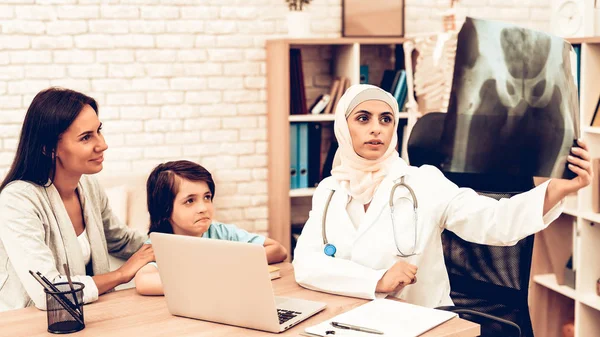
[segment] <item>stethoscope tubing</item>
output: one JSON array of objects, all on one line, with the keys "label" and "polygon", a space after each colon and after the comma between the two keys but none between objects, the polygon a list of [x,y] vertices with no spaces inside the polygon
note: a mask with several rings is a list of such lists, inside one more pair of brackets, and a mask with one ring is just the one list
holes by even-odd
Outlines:
[{"label": "stethoscope tubing", "polygon": [[[395,245],[398,252],[397,255],[401,257],[408,257],[416,255],[418,220],[418,201],[413,189],[409,185],[404,182],[404,175],[392,188],[390,192],[389,203],[391,220],[392,224]],[[398,246],[396,236],[396,228],[393,214],[394,212],[394,196],[395,190],[399,187],[405,187],[409,192],[412,198],[414,215],[413,216],[415,230],[413,246],[412,252],[408,254],[403,253]],[[334,257],[337,250],[335,246],[328,241],[326,233],[326,222],[328,209],[335,190],[331,190],[326,201],[322,217],[322,235],[324,247],[324,252],[327,256]],[[401,199],[411,199],[407,197],[402,197]]]}]

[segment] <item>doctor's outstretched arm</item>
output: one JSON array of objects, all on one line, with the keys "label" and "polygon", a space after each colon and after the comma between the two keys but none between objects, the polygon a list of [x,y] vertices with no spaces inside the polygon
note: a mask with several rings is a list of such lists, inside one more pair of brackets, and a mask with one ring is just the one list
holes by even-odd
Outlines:
[{"label": "doctor's outstretched arm", "polygon": [[437,195],[444,200],[440,203],[439,212],[441,225],[468,241],[476,243],[501,246],[514,245],[520,240],[545,228],[561,214],[562,210],[561,200],[568,194],[576,191],[590,183],[592,175],[589,161],[590,157],[585,143],[579,141],[580,148],[574,148],[572,152],[581,158],[568,158],[570,164],[569,168],[579,175],[571,180],[557,179],[552,179],[543,183],[529,191],[518,194],[508,199],[497,200],[479,195],[470,189],[459,188],[444,177],[440,171],[434,168],[438,187]]}]

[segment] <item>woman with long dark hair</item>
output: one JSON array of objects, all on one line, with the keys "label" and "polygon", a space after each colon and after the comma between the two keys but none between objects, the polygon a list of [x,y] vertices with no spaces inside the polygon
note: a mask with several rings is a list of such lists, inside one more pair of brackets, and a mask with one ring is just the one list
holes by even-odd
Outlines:
[{"label": "woman with long dark hair", "polygon": [[[84,284],[84,303],[94,302],[99,295],[131,280],[139,269],[155,258],[150,245],[143,245],[146,236],[128,228],[114,216],[109,205],[106,195],[92,175],[102,170],[103,152],[108,149],[101,131],[102,125],[98,117],[98,105],[94,99],[78,92],[59,88],[49,88],[37,94],[29,107],[24,120],[17,151],[11,167],[0,187],[0,311],[21,308],[32,305],[44,310],[46,306],[45,295],[42,288],[27,271],[38,271],[52,282],[66,281],[67,269],[73,280]],[[108,253],[128,260],[116,271],[109,271]]]}]

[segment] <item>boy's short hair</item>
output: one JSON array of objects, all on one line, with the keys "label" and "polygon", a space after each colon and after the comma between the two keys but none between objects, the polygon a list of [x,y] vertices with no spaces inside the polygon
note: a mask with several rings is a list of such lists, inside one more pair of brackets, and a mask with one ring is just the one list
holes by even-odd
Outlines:
[{"label": "boy's short hair", "polygon": [[203,181],[207,183],[211,193],[211,201],[215,194],[215,185],[210,172],[200,165],[190,161],[183,160],[172,161],[161,164],[155,167],[148,177],[146,185],[147,191],[147,205],[150,216],[150,225],[148,234],[154,232],[173,234],[173,229],[170,220],[172,214],[174,201],[179,189],[179,181],[176,177],[196,182]]}]

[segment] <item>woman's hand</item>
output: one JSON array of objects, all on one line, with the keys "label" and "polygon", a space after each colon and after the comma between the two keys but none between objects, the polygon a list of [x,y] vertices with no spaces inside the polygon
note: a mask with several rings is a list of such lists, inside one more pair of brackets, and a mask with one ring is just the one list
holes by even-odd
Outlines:
[{"label": "woman's hand", "polygon": [[150,262],[155,261],[155,257],[153,249],[151,244],[144,244],[141,248],[128,259],[118,270],[122,276],[122,283],[126,283],[132,280],[133,278],[140,269]]},{"label": "woman's hand", "polygon": [[593,178],[593,174],[590,159],[591,161],[591,156],[588,151],[588,147],[586,143],[581,140],[577,140],[578,147],[573,147],[571,152],[578,157],[571,155],[567,156],[568,168],[577,175],[575,178],[569,180],[563,179],[552,179],[549,184],[545,196],[543,212],[545,214],[561,200],[569,194],[576,192],[580,189],[589,185]]},{"label": "woman's hand", "polygon": [[383,276],[378,282],[376,288],[376,292],[387,293],[393,292],[402,288],[407,285],[416,283],[416,275],[418,268],[417,266],[408,263],[404,261],[397,261],[393,266],[389,268]]},{"label": "woman's hand", "polygon": [[593,177],[593,174],[591,164],[591,156],[588,151],[588,147],[586,143],[581,140],[577,140],[578,147],[573,147],[571,151],[574,155],[578,156],[569,155],[567,159],[569,163],[568,168],[578,176],[570,180],[565,180],[564,187],[567,191],[567,194],[575,192],[584,187],[590,184]]}]

